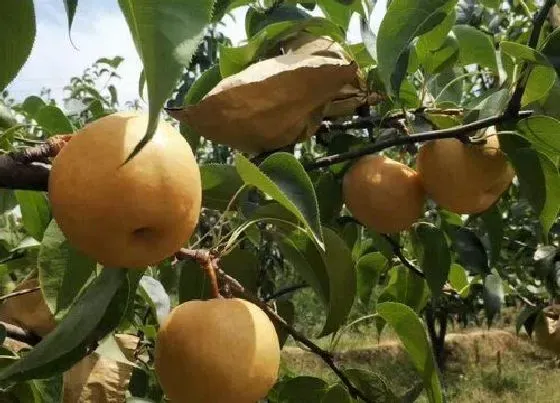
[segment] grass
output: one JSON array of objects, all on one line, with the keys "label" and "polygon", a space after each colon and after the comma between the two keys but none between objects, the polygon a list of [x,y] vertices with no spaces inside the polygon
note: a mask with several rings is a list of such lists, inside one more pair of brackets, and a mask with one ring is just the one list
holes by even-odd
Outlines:
[{"label": "grass", "polygon": [[[560,375],[557,359],[553,356],[535,346],[526,336],[517,336],[509,330],[490,330],[470,329],[466,332],[450,334],[446,346],[448,357],[447,366],[443,379],[447,401],[460,403],[475,402],[560,402]],[[364,368],[381,374],[388,380],[394,391],[400,394],[420,380],[408,357],[399,344],[389,332],[378,342],[374,331],[367,334],[351,333],[343,337],[336,354],[337,360],[345,367]],[[337,379],[319,358],[292,345],[285,348],[282,361],[282,372],[286,374],[318,376],[332,383]],[[425,396],[421,395],[417,402],[427,402]],[[329,345],[327,340],[319,343],[324,346]]]}]

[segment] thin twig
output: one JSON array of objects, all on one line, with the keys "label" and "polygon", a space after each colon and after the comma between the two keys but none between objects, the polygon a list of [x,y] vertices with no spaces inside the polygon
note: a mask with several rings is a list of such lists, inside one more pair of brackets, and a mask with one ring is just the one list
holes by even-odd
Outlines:
[{"label": "thin twig", "polygon": [[393,239],[389,235],[383,234],[382,236],[390,243],[392,248],[393,252],[401,262],[404,266],[422,278],[425,278],[425,274],[419,269],[415,266],[406,258],[402,252],[401,246]]},{"label": "thin twig", "polygon": [[10,298],[19,296],[34,292],[40,290],[40,286],[39,286],[31,288],[20,290],[12,293],[1,296],[0,297],[0,302],[1,302]]},{"label": "thin twig", "polygon": [[211,251],[205,250],[196,250],[182,249],[175,254],[176,259],[194,259],[202,264],[208,264],[209,262],[214,266],[214,270],[221,282],[226,283],[232,291],[258,306],[264,311],[275,324],[292,336],[294,340],[304,345],[312,352],[320,357],[332,370],[346,386],[351,394],[354,398],[358,397],[367,403],[374,403],[358,389],[353,384],[343,371],[337,366],[331,353],[321,348],[295,329],[290,325],[264,302],[254,295],[250,293],[234,278],[225,273],[218,265],[218,258],[212,255]]},{"label": "thin twig", "polygon": [[320,158],[311,163],[305,164],[305,170],[313,170],[360,157],[366,155],[375,153],[394,146],[412,144],[431,140],[449,138],[459,138],[467,136],[472,132],[511,120],[516,120],[528,117],[532,114],[532,111],[522,111],[516,116],[499,115],[483,119],[464,125],[445,129],[429,131],[408,136],[403,136],[381,141],[359,149],[347,152],[328,156]]},{"label": "thin twig", "polygon": [[300,283],[302,284],[297,284],[283,288],[265,298],[264,299],[265,302],[269,302],[269,301],[277,299],[287,294],[292,293],[301,289],[307,288],[310,286],[306,283]]},{"label": "thin twig", "polygon": [[31,346],[38,344],[41,340],[41,337],[31,332],[25,330],[15,325],[0,321],[0,326],[3,326],[6,330],[6,336],[11,339],[25,343]]}]

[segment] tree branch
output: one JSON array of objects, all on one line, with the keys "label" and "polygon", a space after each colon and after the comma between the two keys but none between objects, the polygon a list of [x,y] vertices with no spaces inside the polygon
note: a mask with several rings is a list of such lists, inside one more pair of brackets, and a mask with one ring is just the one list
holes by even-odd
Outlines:
[{"label": "tree branch", "polygon": [[6,336],[11,339],[25,343],[32,346],[37,344],[41,341],[41,337],[33,333],[27,331],[17,326],[4,322],[0,322],[0,326],[3,326],[6,330]]},{"label": "tree branch", "polygon": [[[518,115],[521,108],[521,100],[526,87],[527,83],[532,67],[529,63],[524,63],[522,70],[521,77],[509,102],[506,110],[504,114],[511,117],[514,117]],[[528,42],[528,46],[533,49],[537,49],[538,42],[542,28],[548,17],[550,11],[555,4],[557,0],[546,0],[543,6],[534,17],[533,28]]]},{"label": "tree branch", "polygon": [[383,236],[391,245],[393,252],[401,262],[404,266],[414,273],[422,278],[425,278],[425,274],[419,269],[415,266],[405,257],[399,244],[388,235],[383,233]]},{"label": "tree branch", "polygon": [[1,296],[0,297],[0,302],[1,302],[10,298],[19,296],[34,292],[35,292],[41,289],[40,286],[39,286],[31,288],[20,290],[12,293]]},{"label": "tree branch", "polygon": [[458,138],[466,136],[471,132],[485,128],[511,120],[521,119],[531,115],[533,111],[521,111],[517,116],[500,115],[479,120],[465,125],[439,130],[435,130],[381,141],[359,149],[347,152],[319,158],[313,162],[309,163],[304,166],[306,170],[312,170],[342,162],[378,152],[390,147],[425,142],[431,140],[449,138]]},{"label": "tree branch", "polygon": [[266,297],[264,300],[266,302],[277,299],[287,294],[292,293],[301,289],[307,288],[310,286],[306,283],[300,283],[302,284],[297,284],[283,288],[272,294]]},{"label": "tree branch", "polygon": [[234,278],[225,273],[218,265],[219,258],[213,255],[209,250],[196,250],[182,249],[175,254],[176,259],[194,259],[201,263],[211,262],[218,277],[222,282],[227,284],[230,289],[261,308],[275,324],[291,335],[294,339],[305,346],[324,361],[346,386],[351,394],[354,398],[358,397],[367,403],[374,403],[358,389],[353,384],[343,371],[337,366],[331,353],[321,348],[291,326],[262,300],[250,293]]},{"label": "tree branch", "polygon": [[48,179],[50,171],[49,166],[34,164],[37,163],[48,163],[49,158],[55,157],[65,144],[70,140],[71,136],[67,135],[52,136],[44,143],[34,147],[27,148],[21,151],[0,155],[0,188],[43,191],[48,190]]}]

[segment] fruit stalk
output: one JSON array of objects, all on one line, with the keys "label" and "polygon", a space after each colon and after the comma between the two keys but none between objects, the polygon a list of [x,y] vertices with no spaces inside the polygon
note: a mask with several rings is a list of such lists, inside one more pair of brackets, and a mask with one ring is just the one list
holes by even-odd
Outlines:
[{"label": "fruit stalk", "polygon": [[219,259],[211,254],[210,251],[202,249],[187,249],[183,248],[174,255],[178,259],[193,259],[203,266],[208,265],[213,266],[214,271],[222,284],[226,284],[232,291],[248,301],[255,304],[267,314],[273,323],[280,327],[289,334],[297,341],[304,345],[312,352],[320,357],[331,369],[348,389],[351,395],[355,398],[360,398],[363,402],[372,403],[371,399],[366,396],[357,388],[353,384],[343,371],[336,363],[332,353],[321,348],[291,326],[266,303],[254,295],[249,292],[234,278],[225,273],[219,266]]}]

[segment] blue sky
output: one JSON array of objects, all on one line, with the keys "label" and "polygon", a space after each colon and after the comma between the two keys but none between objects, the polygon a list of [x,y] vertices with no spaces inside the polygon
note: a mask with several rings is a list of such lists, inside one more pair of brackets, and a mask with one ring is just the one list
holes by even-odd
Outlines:
[{"label": "blue sky", "polygon": [[[120,54],[125,59],[118,71],[122,78],[117,84],[121,106],[125,101],[138,99],[137,88],[139,74],[142,68],[124,18],[119,9],[117,0],[109,0],[79,1],[72,31],[72,40],[78,49],[73,48],[68,35],[66,16],[62,0],[35,0],[37,27],[36,41],[30,57],[16,78],[7,88],[11,96],[19,100],[33,94],[39,94],[42,87],[50,88],[55,99],[61,100],[64,87],[72,76],[78,76],[99,57],[113,57]],[[227,16],[222,30],[235,44],[245,38],[243,25],[245,8],[234,10],[236,22]],[[359,38],[357,20],[351,26],[350,38],[355,40]]]}]

